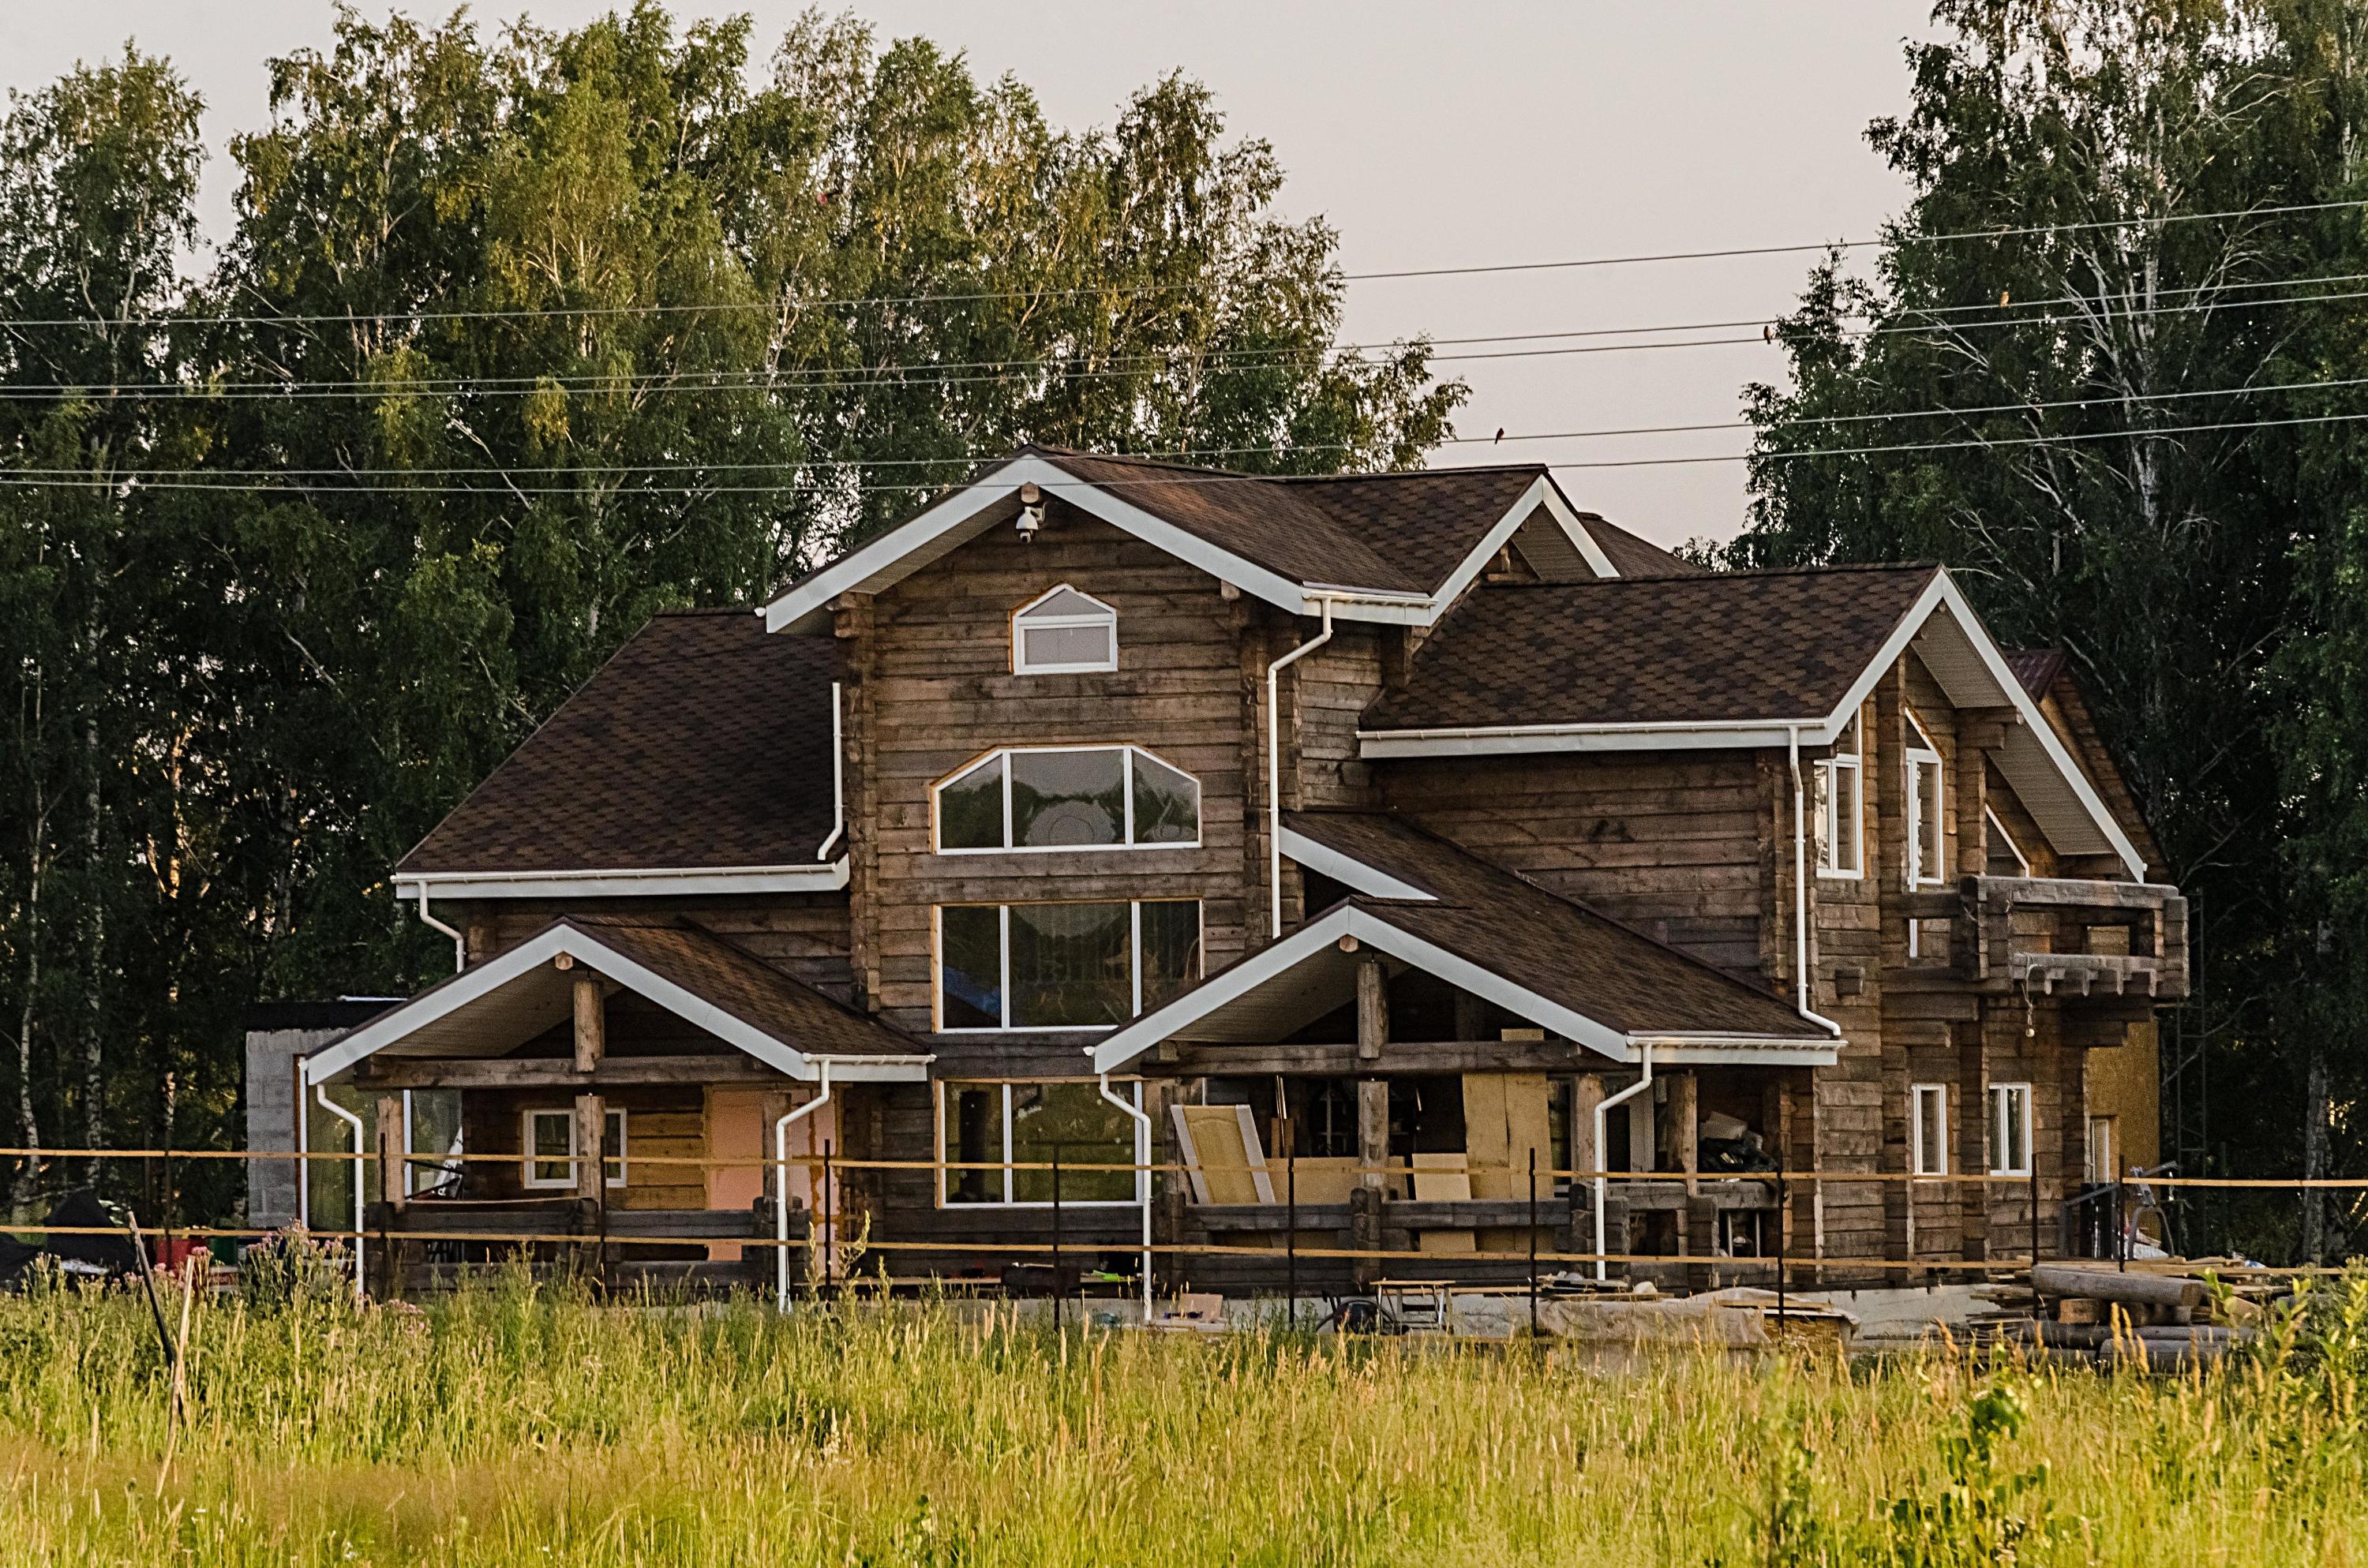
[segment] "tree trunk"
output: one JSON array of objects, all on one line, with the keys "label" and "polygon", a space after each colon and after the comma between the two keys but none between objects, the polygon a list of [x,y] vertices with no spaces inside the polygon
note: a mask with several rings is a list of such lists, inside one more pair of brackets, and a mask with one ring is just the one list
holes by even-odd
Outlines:
[{"label": "tree trunk", "polygon": [[[85,870],[85,951],[82,1100],[85,1147],[101,1148],[106,1133],[103,1042],[105,1005],[103,996],[106,901],[102,870],[101,794],[97,723],[95,716],[86,716],[85,728],[86,778]],[[90,1161],[90,1177],[95,1182],[99,1175],[99,1162]]]},{"label": "tree trunk", "polygon": [[[2328,1146],[2329,1076],[2328,1059],[2323,1045],[2313,1042],[2306,1064],[2303,1161],[2305,1180],[2316,1180],[2327,1175]],[[2302,1191],[2301,1262],[2314,1266],[2325,1261],[2325,1201],[2322,1190],[2306,1187]]]}]

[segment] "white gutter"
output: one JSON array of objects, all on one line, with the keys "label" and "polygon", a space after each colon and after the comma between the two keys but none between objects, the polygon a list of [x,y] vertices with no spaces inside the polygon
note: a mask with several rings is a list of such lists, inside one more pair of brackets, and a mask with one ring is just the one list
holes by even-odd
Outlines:
[{"label": "white gutter", "polygon": [[364,1295],[366,1276],[363,1235],[365,1195],[365,1137],[360,1117],[336,1105],[326,1096],[325,1084],[316,1084],[315,1088],[316,1098],[321,1107],[348,1124],[352,1130],[354,1151],[353,1252],[355,1294],[359,1298]]},{"label": "white gutter", "polygon": [[[820,1091],[816,1097],[778,1118],[775,1128],[777,1171],[776,1200],[777,1233],[777,1311],[787,1312],[790,1303],[791,1287],[789,1265],[788,1173],[787,1133],[790,1124],[807,1116],[830,1102],[833,1094],[831,1072],[835,1058],[825,1056],[809,1059],[818,1062]],[[809,1248],[814,1244],[813,1221],[810,1218]]]},{"label": "white gutter", "polygon": [[1269,814],[1269,867],[1270,899],[1270,938],[1280,938],[1282,933],[1282,897],[1280,880],[1281,858],[1281,806],[1280,793],[1279,674],[1281,670],[1330,641],[1333,635],[1333,601],[1329,596],[1321,597],[1322,629],[1317,638],[1302,642],[1269,665],[1266,677]]},{"label": "white gutter", "polygon": [[1142,1214],[1142,1248],[1141,1269],[1144,1325],[1147,1327],[1151,1324],[1153,1301],[1153,1217],[1151,1197],[1151,1120],[1148,1113],[1111,1093],[1108,1073],[1098,1074],[1098,1085],[1101,1097],[1127,1114],[1136,1123],[1139,1170],[1135,1173]]},{"label": "white gutter", "polygon": [[834,818],[832,830],[814,857],[818,861],[826,861],[844,834],[846,819],[843,780],[842,708],[841,683],[834,681],[831,686],[832,700],[832,745]]},{"label": "white gutter", "polygon": [[1594,1113],[1594,1160],[1598,1168],[1594,1180],[1593,1224],[1598,1282],[1608,1281],[1608,1242],[1606,1210],[1608,1197],[1608,1177],[1603,1171],[1607,1143],[1608,1112],[1615,1106],[1621,1105],[1651,1087],[1653,1080],[1652,1043],[1648,1040],[1641,1046],[1642,1072],[1637,1083],[1597,1103]]},{"label": "white gutter", "polygon": [[1794,847],[1796,1010],[1804,1017],[1822,1026],[1838,1037],[1843,1032],[1839,1025],[1814,1011],[1810,1006],[1810,981],[1808,966],[1808,889],[1806,861],[1805,799],[1800,764],[1798,725],[1790,731],[1788,747],[1793,793],[1795,836]]},{"label": "white gutter", "polygon": [[466,950],[465,938],[461,931],[434,917],[429,911],[429,891],[427,883],[423,881],[418,884],[418,915],[421,921],[432,928],[451,937],[454,944],[456,974],[466,969]]},{"label": "white gutter", "polygon": [[847,858],[843,856],[826,864],[692,869],[598,869],[504,872],[451,872],[403,875],[394,880],[399,890],[439,888],[444,895],[485,898],[614,897],[837,891],[848,883]]}]

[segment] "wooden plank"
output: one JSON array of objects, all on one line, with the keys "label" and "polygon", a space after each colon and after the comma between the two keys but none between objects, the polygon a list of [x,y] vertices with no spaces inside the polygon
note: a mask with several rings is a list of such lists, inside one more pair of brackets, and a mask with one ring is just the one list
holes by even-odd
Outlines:
[{"label": "wooden plank", "polygon": [[605,1056],[590,1073],[582,1072],[571,1058],[501,1058],[481,1059],[393,1058],[381,1054],[365,1060],[357,1069],[357,1084],[368,1088],[529,1088],[556,1087],[787,1083],[783,1074],[741,1051],[708,1055]]},{"label": "wooden plank", "polygon": [[1563,1040],[1387,1041],[1377,1060],[1361,1057],[1357,1047],[1346,1042],[1262,1045],[1180,1042],[1171,1071],[1177,1075],[1394,1076],[1503,1073],[1537,1074],[1565,1072],[1588,1056],[1583,1048]]},{"label": "wooden plank", "polygon": [[1985,902],[2034,907],[2104,909],[2136,911],[2159,910],[2172,891],[2160,885],[2090,879],[1976,877],[1976,895]]}]

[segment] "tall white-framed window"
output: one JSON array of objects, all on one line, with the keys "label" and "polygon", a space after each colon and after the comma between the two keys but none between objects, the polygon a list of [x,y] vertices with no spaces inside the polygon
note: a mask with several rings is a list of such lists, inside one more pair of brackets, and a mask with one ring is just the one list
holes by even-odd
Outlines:
[{"label": "tall white-framed window", "polygon": [[2116,1164],[2117,1142],[2114,1118],[2111,1116],[2090,1116],[2088,1120],[2086,1149],[2087,1179],[2093,1184],[2112,1183],[2119,1178]]},{"label": "tall white-framed window", "polygon": [[[1141,1124],[1102,1097],[1094,1080],[947,1081],[939,1084],[939,1204],[946,1206],[1047,1207],[1053,1199],[1052,1163],[1058,1157],[1062,1207],[1133,1205],[1142,1201],[1149,1173],[1133,1168],[1150,1163]],[[1113,1088],[1140,1109],[1143,1090],[1139,1080],[1121,1080]]]},{"label": "tall white-framed window", "polygon": [[2032,1086],[2027,1084],[1992,1084],[1988,1090],[1989,1111],[1988,1131],[1989,1172],[1991,1176],[2029,1176],[2032,1172],[2033,1119]]},{"label": "tall white-framed window", "polygon": [[1129,745],[1002,747],[932,787],[934,841],[940,854],[1198,847],[1201,839],[1201,788],[1197,779],[1140,747]]},{"label": "tall white-framed window", "polygon": [[[582,1153],[577,1146],[576,1119],[572,1108],[530,1108],[522,1113],[523,1186],[529,1188],[574,1188],[576,1165]],[[621,1187],[627,1184],[627,1113],[621,1108],[609,1108],[605,1114],[604,1187]]]},{"label": "tall white-framed window", "polygon": [[1911,742],[1905,750],[1907,835],[1907,875],[1910,885],[1943,882],[1946,877],[1944,795],[1942,761],[1939,751],[1912,711],[1906,716]]},{"label": "tall white-framed window", "polygon": [[936,911],[936,1029],[944,1032],[1110,1028],[1161,1005],[1199,978],[1201,967],[1201,906],[1198,900],[939,905]]},{"label": "tall white-framed window", "polygon": [[1947,1087],[1940,1084],[1911,1085],[1909,1105],[1910,1170],[1913,1175],[1923,1176],[1944,1176],[1949,1174]]},{"label": "tall white-framed window", "polygon": [[[2032,876],[2032,863],[1993,808],[1985,805],[1984,811],[1992,853],[1990,858],[1994,868],[2001,858],[2010,858],[2016,876],[2026,878]],[[2002,848],[2003,857],[1997,852]]]},{"label": "tall white-framed window", "polygon": [[1116,610],[1110,606],[1064,583],[1013,612],[1011,634],[1012,668],[1015,674],[1107,673],[1117,669]]},{"label": "tall white-framed window", "polygon": [[1828,878],[1857,879],[1862,876],[1863,764],[1859,721],[1855,716],[1836,741],[1829,755],[1816,763],[1814,827],[1816,837],[1818,875]]}]

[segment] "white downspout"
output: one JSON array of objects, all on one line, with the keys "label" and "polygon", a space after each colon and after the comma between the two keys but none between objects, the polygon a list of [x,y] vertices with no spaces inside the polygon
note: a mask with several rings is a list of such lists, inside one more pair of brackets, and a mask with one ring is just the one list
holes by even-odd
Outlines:
[{"label": "white downspout", "polygon": [[1268,792],[1269,796],[1269,868],[1270,896],[1270,937],[1279,938],[1282,933],[1282,896],[1280,880],[1281,851],[1280,843],[1281,808],[1280,791],[1279,674],[1282,669],[1327,642],[1333,636],[1333,599],[1329,597],[1321,597],[1322,625],[1319,636],[1301,643],[1269,664],[1266,677]]},{"label": "white downspout", "polygon": [[417,884],[419,919],[431,928],[450,937],[454,944],[456,974],[466,969],[466,946],[463,932],[434,917],[429,910],[429,884],[424,880]]},{"label": "white downspout", "polygon": [[[832,1096],[831,1073],[833,1058],[818,1057],[820,1092],[815,1098],[783,1114],[776,1122],[775,1134],[777,1168],[776,1204],[777,1224],[777,1310],[787,1312],[791,1295],[788,1244],[789,1224],[787,1202],[788,1160],[786,1141],[789,1126],[828,1104]],[[814,1244],[811,1228],[809,1245]]]},{"label": "white downspout", "polygon": [[1808,956],[1808,882],[1807,879],[1805,800],[1800,763],[1800,726],[1787,725],[1788,747],[1793,792],[1795,835],[1794,852],[1796,1010],[1804,1017],[1820,1025],[1838,1037],[1843,1033],[1840,1025],[1811,1009]]},{"label": "white downspout", "polygon": [[1108,1073],[1098,1074],[1098,1083],[1101,1097],[1126,1113],[1136,1123],[1137,1170],[1135,1174],[1141,1211],[1142,1246],[1141,1268],[1144,1324],[1148,1327],[1152,1317],[1153,1297],[1153,1252],[1154,1248],[1151,1170],[1151,1119],[1147,1112],[1111,1093]]},{"label": "white downspout", "polygon": [[832,701],[832,748],[834,817],[832,830],[816,853],[816,861],[826,861],[844,835],[846,819],[843,783],[843,760],[841,682],[833,682],[831,687]]},{"label": "white downspout", "polygon": [[366,1276],[363,1235],[366,1184],[365,1161],[366,1153],[364,1127],[359,1116],[336,1105],[326,1096],[325,1084],[315,1084],[314,1088],[316,1099],[321,1107],[348,1124],[352,1131],[354,1151],[353,1251],[355,1272],[355,1291],[358,1299],[364,1294]]},{"label": "white downspout", "polygon": [[1653,1045],[1649,1040],[1641,1043],[1642,1074],[1635,1084],[1598,1102],[1594,1113],[1595,1160],[1598,1169],[1594,1181],[1593,1227],[1597,1281],[1608,1281],[1606,1203],[1608,1199],[1608,1177],[1602,1170],[1607,1144],[1608,1114],[1612,1108],[1622,1104],[1651,1087],[1653,1081]]},{"label": "white downspout", "polygon": [[309,1140],[310,1118],[302,1092],[308,1082],[305,1073],[306,1060],[299,1057],[295,1062],[294,1104],[296,1127],[297,1171],[299,1182],[297,1226],[308,1232],[312,1229],[310,1209],[310,1155]]}]

